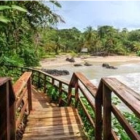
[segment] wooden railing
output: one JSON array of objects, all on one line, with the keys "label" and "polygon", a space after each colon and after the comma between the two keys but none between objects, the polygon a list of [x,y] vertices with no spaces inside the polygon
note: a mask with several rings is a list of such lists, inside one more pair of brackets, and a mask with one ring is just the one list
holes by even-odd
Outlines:
[{"label": "wooden railing", "polygon": [[0,125],[1,123],[0,130],[0,140],[15,140],[17,136],[16,134],[20,126],[21,121],[22,122],[25,112],[30,113],[31,109],[32,111],[31,86],[31,72],[25,72],[16,82],[12,88],[12,84],[10,78],[0,78]]},{"label": "wooden railing", "polygon": [[[112,93],[116,95],[139,119],[140,117],[140,96],[132,90],[114,78],[102,78],[101,80],[98,88],[91,83],[85,76],[80,73],[74,73],[71,79],[70,83],[59,79],[51,75],[45,73],[41,71],[32,69],[30,68],[25,68],[19,67],[20,72],[29,71],[33,72],[32,76],[33,84],[44,91],[44,93],[48,91],[47,90],[49,84],[53,85],[57,90],[58,88],[59,96],[59,105],[61,105],[63,100],[62,97],[62,93],[64,93],[67,97],[67,105],[72,105],[73,103],[73,98],[74,100],[74,106],[79,110],[78,106],[80,105],[80,109],[84,111],[87,118],[89,122],[95,131],[95,140],[119,140],[118,136],[117,135],[113,130],[112,125],[112,115],[116,118],[122,127],[126,132],[130,138],[130,139],[135,140],[140,140],[140,136],[128,122],[121,112],[117,108],[113,103],[111,97]],[[83,98],[87,100],[88,106],[90,106],[95,115],[95,119],[90,113],[87,109],[83,101]],[[17,71],[17,67],[11,67],[12,69],[15,68]]]},{"label": "wooden railing", "polygon": [[16,82],[13,87],[16,98],[16,103],[15,110],[20,110],[17,113],[16,124],[16,128],[17,130],[19,126],[21,121],[22,120],[26,110],[28,114],[32,109],[32,103],[31,88],[31,72],[25,72]]},{"label": "wooden railing", "polygon": [[32,84],[36,86],[36,87],[41,89],[44,93],[47,93],[49,86],[51,85],[56,88],[59,94],[59,105],[61,106],[62,104],[66,104],[66,101],[62,99],[62,95],[63,93],[66,97],[68,94],[68,92],[69,82],[65,80],[59,79],[61,78],[56,78],[56,77],[46,73],[40,70],[36,70],[31,68],[21,67],[11,66],[7,66],[9,70],[13,70],[12,71],[16,70],[16,74],[18,74],[20,76],[23,72],[28,71],[32,72]]},{"label": "wooden railing", "polygon": [[[140,118],[140,96],[135,92],[116,79],[114,78],[102,78],[99,85],[98,89],[83,75],[80,73],[74,73],[70,83],[69,89],[74,88],[75,90],[75,106],[76,108],[79,102],[84,111],[91,125],[95,130],[95,139],[98,140],[111,140],[111,139],[115,140],[119,140],[119,138],[116,133],[112,130],[112,119],[111,115],[113,114],[116,118],[131,140],[140,140],[140,136],[129,123],[126,119],[121,112],[112,102],[111,94],[115,94],[135,115],[139,118]],[[93,110],[95,114],[95,119],[92,119],[92,117],[86,108],[82,100],[83,96],[87,99],[87,101]],[[69,92],[69,98],[68,102],[70,105],[71,99],[71,92]]]},{"label": "wooden railing", "polygon": [[[129,109],[139,118],[140,118],[140,96],[135,92],[116,79],[114,78],[103,78],[100,83],[101,87],[98,88],[101,89],[102,89],[102,93],[98,91],[96,97],[99,97],[98,100],[103,101],[99,104],[98,105],[98,106],[100,109],[102,104],[103,108],[103,136],[104,140],[114,139],[114,140],[118,139],[114,134],[116,133],[112,133],[112,137],[110,132],[114,132],[110,129],[112,128],[111,123],[111,113],[113,113],[113,114],[119,122],[130,138],[132,140],[140,140],[140,136],[128,122],[121,112],[111,101],[111,96],[113,92]],[[101,114],[100,116],[102,116]]]}]

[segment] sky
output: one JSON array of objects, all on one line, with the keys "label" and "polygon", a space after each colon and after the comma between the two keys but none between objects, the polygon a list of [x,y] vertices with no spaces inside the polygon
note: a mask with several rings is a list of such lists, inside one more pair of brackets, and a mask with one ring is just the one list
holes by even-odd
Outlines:
[{"label": "sky", "polygon": [[79,30],[83,30],[87,28],[85,27],[91,26],[96,29],[98,26],[109,25],[114,26],[114,27],[119,29],[126,28],[129,30],[137,29],[140,28],[140,1],[128,1],[124,0],[126,1],[59,1],[60,5],[61,3],[62,8],[58,8],[54,6],[51,6],[52,11],[53,10],[63,18],[66,23],[58,23],[57,26],[60,29],[70,28],[75,27],[79,29]]}]

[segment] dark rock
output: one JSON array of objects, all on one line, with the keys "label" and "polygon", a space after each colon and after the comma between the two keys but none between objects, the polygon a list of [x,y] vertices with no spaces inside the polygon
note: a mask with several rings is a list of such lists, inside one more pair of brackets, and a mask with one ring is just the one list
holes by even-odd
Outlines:
[{"label": "dark rock", "polygon": [[78,67],[79,66],[83,66],[80,64],[74,64],[74,66]]},{"label": "dark rock", "polygon": [[103,63],[102,66],[103,67],[109,68],[109,64],[107,63]]},{"label": "dark rock", "polygon": [[41,69],[42,71],[52,75],[56,76],[69,75],[69,71],[65,70],[61,70],[51,69],[49,70],[45,69]]},{"label": "dark rock", "polygon": [[72,56],[72,58],[66,58],[66,61],[73,62],[75,62],[75,60]]},{"label": "dark rock", "polygon": [[69,61],[69,58],[66,58],[66,61]]},{"label": "dark rock", "polygon": [[116,67],[112,66],[110,66],[110,69],[118,69]]},{"label": "dark rock", "polygon": [[86,61],[84,65],[87,66],[91,66],[93,65],[87,62]]},{"label": "dark rock", "polygon": [[103,67],[110,69],[118,69],[116,67],[112,66],[111,66],[107,63],[103,63],[102,66]]}]

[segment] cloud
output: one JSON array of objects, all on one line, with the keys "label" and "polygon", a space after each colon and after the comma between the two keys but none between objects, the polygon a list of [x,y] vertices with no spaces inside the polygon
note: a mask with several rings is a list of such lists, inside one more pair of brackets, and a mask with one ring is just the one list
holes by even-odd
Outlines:
[{"label": "cloud", "polygon": [[88,26],[91,26],[96,27],[100,25],[109,25],[114,26],[118,28],[125,28],[123,27],[130,28],[136,28],[140,27],[140,1],[63,1],[59,3],[61,3],[62,7],[63,8],[58,11],[58,14],[62,15],[62,16],[66,22],[66,24],[58,24],[58,27],[61,28],[70,28],[75,26],[77,28],[82,29]]}]

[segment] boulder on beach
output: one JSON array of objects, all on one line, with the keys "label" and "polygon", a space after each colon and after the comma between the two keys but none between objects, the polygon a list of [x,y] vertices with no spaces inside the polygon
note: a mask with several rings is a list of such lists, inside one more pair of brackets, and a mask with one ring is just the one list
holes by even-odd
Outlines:
[{"label": "boulder on beach", "polygon": [[66,58],[66,61],[73,62],[75,62],[75,60],[72,56],[72,58]]},{"label": "boulder on beach", "polygon": [[82,66],[82,64],[74,64],[75,68],[76,67]]},{"label": "boulder on beach", "polygon": [[46,70],[48,69],[41,69],[42,71],[52,75],[55,76],[69,75],[69,71],[65,70],[60,70],[52,69]]},{"label": "boulder on beach", "polygon": [[103,67],[110,69],[118,69],[116,67],[112,66],[111,66],[107,63],[103,63],[102,66]]},{"label": "boulder on beach", "polygon": [[86,61],[84,65],[87,66],[91,66],[93,65],[87,62]]}]

